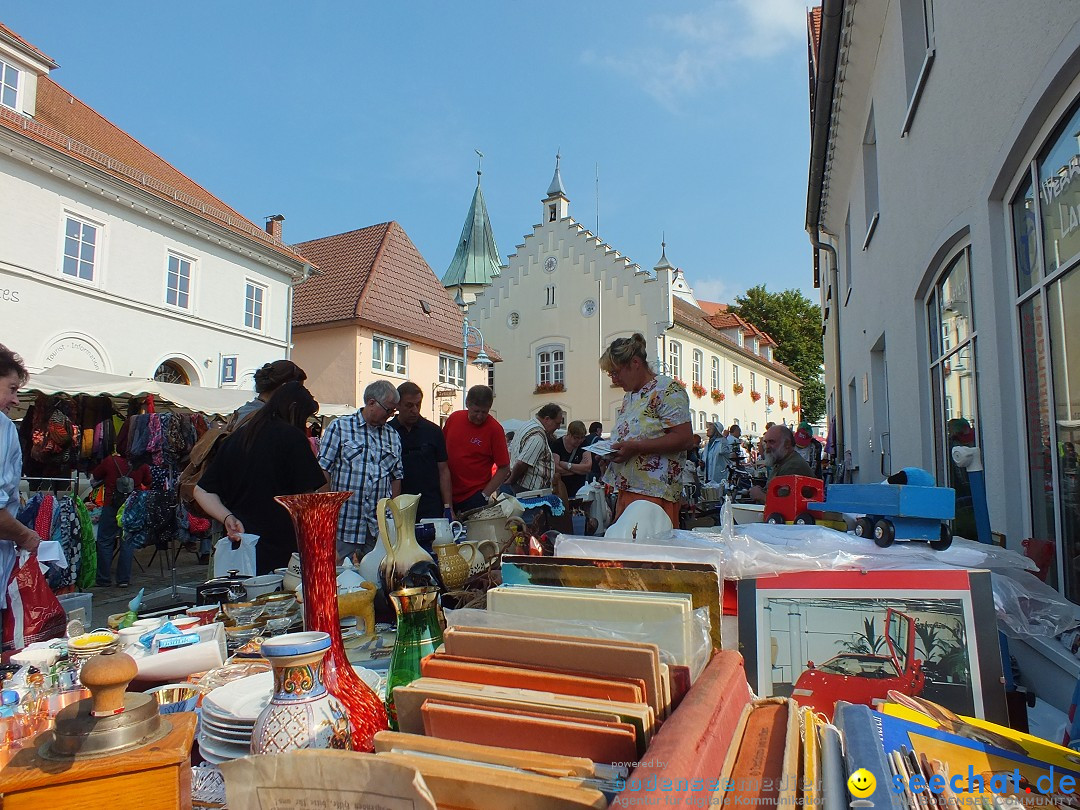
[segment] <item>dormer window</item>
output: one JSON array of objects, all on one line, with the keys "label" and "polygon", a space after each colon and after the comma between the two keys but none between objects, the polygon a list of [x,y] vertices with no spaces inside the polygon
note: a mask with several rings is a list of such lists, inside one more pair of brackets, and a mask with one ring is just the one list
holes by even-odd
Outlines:
[{"label": "dormer window", "polygon": [[0,59],[0,104],[18,111],[18,98],[19,70],[12,65]]},{"label": "dormer window", "polygon": [[740,348],[744,346],[744,335],[741,330],[737,332],[737,344]]}]

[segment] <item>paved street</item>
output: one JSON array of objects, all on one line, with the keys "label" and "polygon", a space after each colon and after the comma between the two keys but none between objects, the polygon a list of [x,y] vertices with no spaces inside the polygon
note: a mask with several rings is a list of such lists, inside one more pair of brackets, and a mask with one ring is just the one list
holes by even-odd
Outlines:
[{"label": "paved street", "polygon": [[[159,552],[158,557],[154,558],[154,549],[149,547],[136,551],[130,586],[96,587],[92,589],[95,626],[105,626],[108,616],[126,610],[128,602],[137,594],[140,588],[145,588],[147,595],[171,588],[172,576],[163,552]],[[200,584],[210,577],[209,565],[199,565],[196,553],[181,551],[177,560],[176,581],[179,586]],[[147,611],[167,607],[174,602],[169,593],[146,604]]]}]

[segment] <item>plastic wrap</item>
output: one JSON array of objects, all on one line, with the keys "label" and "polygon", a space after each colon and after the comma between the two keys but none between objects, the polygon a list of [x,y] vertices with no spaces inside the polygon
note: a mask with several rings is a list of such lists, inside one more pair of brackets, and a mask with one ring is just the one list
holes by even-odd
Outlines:
[{"label": "plastic wrap", "polygon": [[[545,633],[554,635],[631,641],[645,643],[656,643],[656,639],[667,635],[668,626],[679,620],[646,623],[605,621],[602,626],[590,621],[553,620],[473,609],[444,610],[448,627],[490,628]],[[691,659],[689,663],[692,681],[696,679],[713,655],[709,607],[695,609],[691,629]],[[663,663],[674,664],[672,652],[660,647],[660,658]]]},{"label": "plastic wrap", "polygon": [[1035,636],[1055,636],[1080,625],[1080,607],[1065,599],[1055,590],[1027,571],[1005,568],[992,570],[992,587],[999,628],[1009,636],[1015,638]]}]

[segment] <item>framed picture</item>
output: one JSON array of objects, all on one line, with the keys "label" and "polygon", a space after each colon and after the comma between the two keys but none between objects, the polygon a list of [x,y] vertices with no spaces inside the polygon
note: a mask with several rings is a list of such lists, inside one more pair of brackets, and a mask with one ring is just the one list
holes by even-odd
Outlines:
[{"label": "framed picture", "polygon": [[923,697],[957,713],[1007,725],[1002,668],[990,578],[988,571],[948,570],[815,571],[784,574],[739,583],[739,643],[751,687],[760,697],[787,696],[832,718],[836,700],[875,706],[892,690]]}]

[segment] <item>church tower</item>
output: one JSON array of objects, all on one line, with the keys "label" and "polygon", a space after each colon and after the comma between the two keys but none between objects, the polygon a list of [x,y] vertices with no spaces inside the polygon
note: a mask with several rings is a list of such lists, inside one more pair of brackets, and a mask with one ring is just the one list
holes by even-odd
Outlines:
[{"label": "church tower", "polygon": [[561,154],[557,154],[555,172],[547,192],[547,196],[543,201],[544,210],[542,223],[554,223],[569,216],[568,210],[569,202],[563,184],[560,171]]},{"label": "church tower", "polygon": [[484,289],[501,274],[502,267],[481,188],[482,170],[477,169],[477,184],[454,256],[442,278],[443,287],[456,292],[466,304],[475,300],[476,294]]}]

